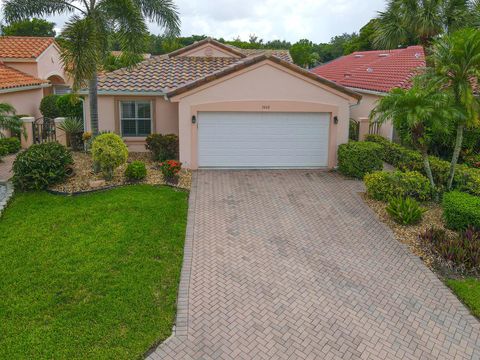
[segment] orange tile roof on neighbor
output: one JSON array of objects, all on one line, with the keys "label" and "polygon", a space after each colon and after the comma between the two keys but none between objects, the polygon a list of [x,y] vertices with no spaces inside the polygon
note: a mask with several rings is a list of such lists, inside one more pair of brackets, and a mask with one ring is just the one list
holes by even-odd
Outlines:
[{"label": "orange tile roof on neighbor", "polygon": [[18,70],[12,68],[0,62],[0,90],[19,88],[27,87],[34,86],[47,85],[48,81],[40,79],[24,73]]},{"label": "orange tile roof on neighbor", "polygon": [[411,84],[412,77],[422,68],[426,67],[424,49],[420,46],[412,46],[404,49],[387,50],[365,51],[353,53],[312,69],[311,71],[316,74],[344,86],[356,89],[380,92],[387,92],[395,88],[408,88]]},{"label": "orange tile roof on neighbor", "polygon": [[54,38],[46,37],[34,37],[12,36],[4,36],[0,38],[0,58],[9,59],[35,59],[43,53],[51,44],[55,43]]}]

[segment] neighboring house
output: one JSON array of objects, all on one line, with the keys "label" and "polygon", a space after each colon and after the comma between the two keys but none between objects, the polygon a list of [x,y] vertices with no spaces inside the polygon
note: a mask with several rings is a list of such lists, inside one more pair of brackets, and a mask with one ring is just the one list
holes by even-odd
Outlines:
[{"label": "neighboring house", "polygon": [[53,93],[58,94],[63,94],[70,91],[69,82],[64,70],[60,55],[60,49],[53,38],[41,37],[0,37],[0,103],[9,103],[15,107],[18,114],[28,115],[36,117],[40,117],[39,105],[43,96]]},{"label": "neighboring house", "polygon": [[[294,65],[288,51],[240,49],[208,38],[166,55],[153,57],[140,63],[132,69],[122,69],[106,74],[99,79],[99,129],[119,133],[132,151],[145,151],[145,138],[149,133],[179,134],[180,160],[186,168],[310,168],[336,166],[337,145],[347,142],[351,106],[359,102],[361,95]],[[88,118],[88,101],[85,101],[85,112]]]},{"label": "neighboring house", "polygon": [[[411,86],[411,79],[420,69],[426,67],[424,50],[421,46],[413,46],[403,49],[356,52],[310,70],[314,73],[361,94],[362,98],[361,102],[351,108],[351,118],[357,121],[368,118],[380,97],[384,96],[391,90],[395,88],[407,88]],[[371,132],[376,132],[390,139],[394,138],[394,131],[391,121],[378,128],[372,125]]]}]

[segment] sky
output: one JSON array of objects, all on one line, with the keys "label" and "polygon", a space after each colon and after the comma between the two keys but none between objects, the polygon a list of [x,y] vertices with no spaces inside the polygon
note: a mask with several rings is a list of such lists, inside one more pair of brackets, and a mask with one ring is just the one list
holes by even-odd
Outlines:
[{"label": "sky", "polygon": [[[248,40],[250,34],[254,34],[265,41],[277,39],[293,42],[306,38],[316,43],[327,42],[335,35],[356,32],[380,11],[384,9],[386,0],[223,0],[174,0],[178,8],[182,23],[181,28],[183,36],[195,35],[206,35],[218,38],[222,37],[226,40],[235,39],[238,35],[243,40]],[[56,30],[60,30],[68,16],[57,16],[47,20],[56,22]],[[150,31],[155,34],[161,34],[163,30],[154,24],[150,24]]]}]

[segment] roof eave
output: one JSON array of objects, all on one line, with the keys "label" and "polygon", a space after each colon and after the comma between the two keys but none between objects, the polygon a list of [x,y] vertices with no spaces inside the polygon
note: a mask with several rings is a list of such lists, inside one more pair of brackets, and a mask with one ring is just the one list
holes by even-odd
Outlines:
[{"label": "roof eave", "polygon": [[0,89],[0,93],[7,93],[23,91],[38,89],[44,88],[51,87],[51,84],[47,83],[43,83],[45,84],[32,85],[26,86],[19,86]]},{"label": "roof eave", "polygon": [[[98,90],[98,95],[116,95],[137,96],[165,96],[167,92],[163,91],[150,91],[130,90]],[[84,89],[83,89],[78,93],[83,95],[87,95],[89,94],[88,90]]]}]

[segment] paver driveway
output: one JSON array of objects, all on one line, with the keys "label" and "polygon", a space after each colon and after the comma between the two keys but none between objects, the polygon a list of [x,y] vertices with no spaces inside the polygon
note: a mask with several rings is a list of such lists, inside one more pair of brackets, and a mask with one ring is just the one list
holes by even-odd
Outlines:
[{"label": "paver driveway", "polygon": [[[176,334],[158,347],[149,357],[156,359],[378,359],[449,359],[480,358],[480,324],[422,262],[395,240],[389,229],[379,222],[357,194],[362,188],[361,182],[347,181],[335,174],[318,171],[200,171],[195,175],[191,199],[185,263],[182,276]],[[193,255],[188,249],[193,242]]]}]

